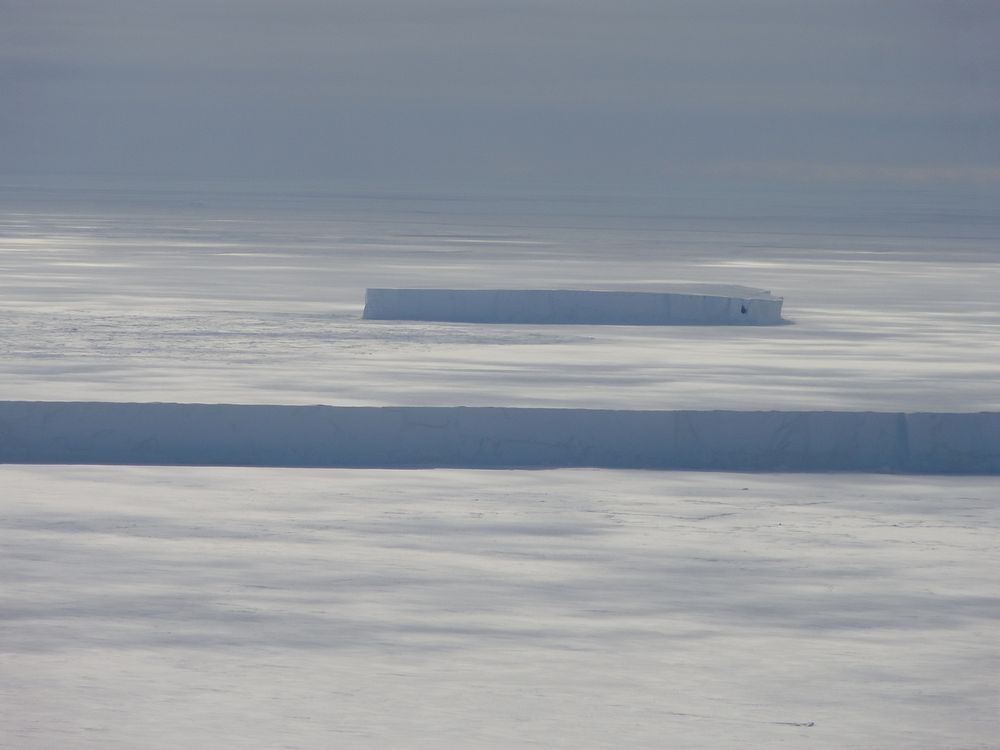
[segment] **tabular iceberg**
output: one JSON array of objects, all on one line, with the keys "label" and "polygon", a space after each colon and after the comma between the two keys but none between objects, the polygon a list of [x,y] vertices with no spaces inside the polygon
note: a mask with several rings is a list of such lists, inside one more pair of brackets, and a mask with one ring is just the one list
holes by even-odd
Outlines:
[{"label": "tabular iceberg", "polygon": [[367,288],[363,318],[370,320],[414,320],[448,322],[614,325],[773,325],[781,323],[782,299],[762,290],[736,286],[692,285],[676,285],[651,291],[551,289],[485,289]]}]

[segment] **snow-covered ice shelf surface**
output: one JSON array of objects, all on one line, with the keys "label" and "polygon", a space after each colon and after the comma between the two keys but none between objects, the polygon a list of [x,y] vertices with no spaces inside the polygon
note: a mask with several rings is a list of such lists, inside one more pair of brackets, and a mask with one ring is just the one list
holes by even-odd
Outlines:
[{"label": "snow-covered ice shelf surface", "polygon": [[782,300],[765,291],[735,286],[716,286],[691,284],[662,288],[656,291],[552,289],[399,289],[371,288],[366,290],[363,318],[371,320],[410,320],[483,323],[606,325],[775,325],[782,322],[781,313]]},{"label": "snow-covered ice shelf surface", "polygon": [[356,407],[207,404],[0,402],[0,463],[59,463],[351,467],[565,467],[785,471],[860,471],[1000,474],[1000,413],[745,412],[729,411],[625,411],[572,409],[460,407]]},{"label": "snow-covered ice shelf surface", "polygon": [[682,748],[693,750],[776,748],[911,750],[994,747],[999,730],[996,625],[1000,614],[997,481],[988,478],[678,473],[582,470],[492,472],[0,466],[0,613],[0,745],[21,750],[165,750],[210,746],[219,750],[403,748]]}]

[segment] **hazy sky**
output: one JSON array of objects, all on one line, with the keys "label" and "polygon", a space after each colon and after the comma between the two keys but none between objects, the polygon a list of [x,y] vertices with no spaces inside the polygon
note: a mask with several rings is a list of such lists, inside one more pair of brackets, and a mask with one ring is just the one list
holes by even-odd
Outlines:
[{"label": "hazy sky", "polygon": [[0,170],[9,174],[94,174],[329,179],[365,181],[643,185],[693,177],[779,176],[821,179],[1000,182],[1000,2],[990,0],[457,0],[0,0]]}]

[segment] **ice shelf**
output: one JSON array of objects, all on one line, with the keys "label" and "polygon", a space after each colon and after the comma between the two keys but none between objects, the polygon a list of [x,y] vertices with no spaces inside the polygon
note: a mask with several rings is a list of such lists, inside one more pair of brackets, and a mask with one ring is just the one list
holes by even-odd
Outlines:
[{"label": "ice shelf", "polygon": [[351,467],[576,467],[783,471],[859,471],[913,473],[1000,473],[1000,412],[947,413],[783,411],[634,411],[528,408],[452,407],[357,407],[217,404],[0,401],[0,463],[51,463]]},{"label": "ice shelf", "polygon": [[367,288],[363,318],[371,320],[416,320],[450,322],[615,325],[772,325],[781,323],[782,300],[766,291],[744,287],[690,284],[661,287],[654,291],[553,289],[483,289]]}]

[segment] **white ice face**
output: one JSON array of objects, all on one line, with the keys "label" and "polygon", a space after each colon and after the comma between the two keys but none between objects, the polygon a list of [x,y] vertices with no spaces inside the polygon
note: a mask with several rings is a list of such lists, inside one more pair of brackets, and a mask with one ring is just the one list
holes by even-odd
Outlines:
[{"label": "white ice face", "polygon": [[53,463],[215,466],[401,468],[537,468],[692,469],[718,471],[858,471],[935,474],[1000,474],[1000,413],[915,413],[824,411],[681,411],[455,407],[371,407],[100,402],[38,402],[0,401],[0,463]]},{"label": "white ice face", "polygon": [[668,289],[616,290],[594,285],[597,288],[575,289],[443,289],[421,288],[398,289],[370,288],[366,290],[363,318],[367,320],[412,320],[467,323],[597,325],[777,325],[782,323],[781,312],[782,301],[764,292],[741,287],[694,285],[671,285]]}]

